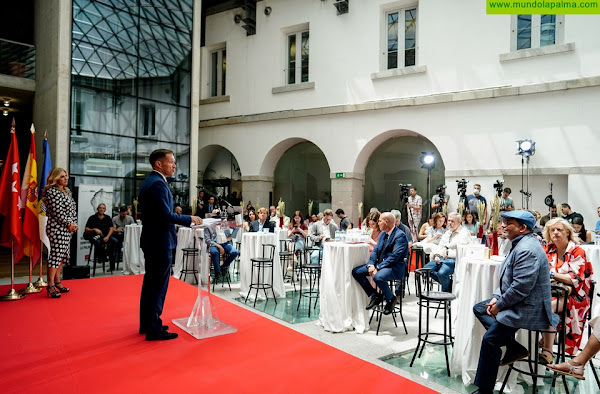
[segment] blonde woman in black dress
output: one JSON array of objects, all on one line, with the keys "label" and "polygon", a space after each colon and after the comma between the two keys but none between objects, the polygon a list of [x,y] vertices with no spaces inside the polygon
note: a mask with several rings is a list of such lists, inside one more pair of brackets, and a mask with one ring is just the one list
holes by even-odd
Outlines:
[{"label": "blonde woman in black dress", "polygon": [[55,298],[59,298],[62,293],[70,292],[69,288],[63,286],[60,281],[60,273],[63,262],[68,262],[70,255],[70,244],[73,232],[77,231],[78,227],[76,222],[77,218],[75,202],[71,195],[71,191],[66,187],[68,182],[68,174],[63,168],[55,168],[48,174],[47,184],[43,192],[44,202],[48,219],[46,233],[50,242],[50,251],[47,262],[48,264],[47,273],[48,283],[47,292],[49,297]]}]

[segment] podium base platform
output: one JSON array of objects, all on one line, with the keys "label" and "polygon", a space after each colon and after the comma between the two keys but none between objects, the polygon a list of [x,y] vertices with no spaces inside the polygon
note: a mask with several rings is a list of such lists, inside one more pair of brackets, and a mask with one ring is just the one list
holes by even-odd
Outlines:
[{"label": "podium base platform", "polygon": [[173,319],[172,322],[177,326],[191,335],[197,339],[201,339],[223,335],[229,334],[237,332],[237,328],[229,325],[228,324],[214,318],[212,319],[212,323],[210,327],[203,325],[199,324],[197,325],[187,326],[190,317],[182,317],[184,318]]}]

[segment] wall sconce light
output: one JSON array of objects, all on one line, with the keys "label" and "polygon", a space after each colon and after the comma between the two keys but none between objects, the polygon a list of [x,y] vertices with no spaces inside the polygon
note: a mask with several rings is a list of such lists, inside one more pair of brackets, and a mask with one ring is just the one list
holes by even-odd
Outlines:
[{"label": "wall sconce light", "polygon": [[3,114],[4,116],[8,116],[9,112],[8,110],[3,110]]},{"label": "wall sconce light", "polygon": [[6,99],[4,99],[3,103],[5,107],[9,107],[10,105],[10,100]]},{"label": "wall sconce light", "polygon": [[237,25],[238,24],[241,22],[242,18],[243,17],[239,14],[236,14],[234,17],[234,21]]},{"label": "wall sconce light", "polygon": [[264,13],[267,16],[271,14],[272,10],[273,9],[269,6],[267,6],[266,8],[265,6]]}]

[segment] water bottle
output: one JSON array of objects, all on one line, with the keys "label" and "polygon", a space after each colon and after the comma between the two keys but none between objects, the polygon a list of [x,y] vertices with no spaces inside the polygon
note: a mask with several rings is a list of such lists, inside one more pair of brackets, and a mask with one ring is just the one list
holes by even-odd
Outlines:
[{"label": "water bottle", "polygon": [[335,242],[340,242],[341,238],[341,235],[339,230],[335,230]]}]

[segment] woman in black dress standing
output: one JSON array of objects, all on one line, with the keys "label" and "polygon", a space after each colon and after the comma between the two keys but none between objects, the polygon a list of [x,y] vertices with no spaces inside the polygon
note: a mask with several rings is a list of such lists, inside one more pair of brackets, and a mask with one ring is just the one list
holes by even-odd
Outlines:
[{"label": "woman in black dress standing", "polygon": [[60,281],[60,275],[62,264],[69,261],[70,253],[70,244],[72,237],[72,233],[78,230],[76,207],[75,202],[71,195],[71,191],[66,187],[68,182],[68,174],[63,168],[54,168],[49,173],[46,186],[43,192],[44,202],[48,219],[46,231],[50,244],[50,250],[47,262],[48,263],[47,274],[48,281],[47,292],[49,297],[55,298],[59,298],[62,293],[70,292],[69,288],[63,286]]}]

